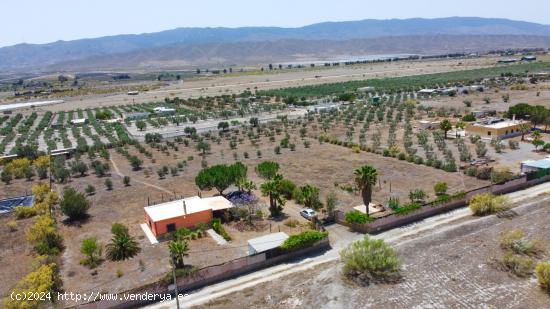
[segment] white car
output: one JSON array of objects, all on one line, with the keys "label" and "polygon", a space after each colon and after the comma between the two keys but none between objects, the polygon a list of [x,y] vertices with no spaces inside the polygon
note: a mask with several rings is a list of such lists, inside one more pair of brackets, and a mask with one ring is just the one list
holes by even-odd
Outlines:
[{"label": "white car", "polygon": [[300,211],[300,215],[305,218],[309,220],[311,220],[315,215],[316,217],[316,212],[312,209],[308,208],[305,208]]}]

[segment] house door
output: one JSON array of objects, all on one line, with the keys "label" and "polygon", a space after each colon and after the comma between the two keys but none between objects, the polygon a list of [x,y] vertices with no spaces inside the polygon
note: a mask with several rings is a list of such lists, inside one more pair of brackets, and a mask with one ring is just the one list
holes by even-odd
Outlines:
[{"label": "house door", "polygon": [[167,224],[167,232],[175,232],[176,230],[176,224],[174,223],[169,223],[171,224]]}]

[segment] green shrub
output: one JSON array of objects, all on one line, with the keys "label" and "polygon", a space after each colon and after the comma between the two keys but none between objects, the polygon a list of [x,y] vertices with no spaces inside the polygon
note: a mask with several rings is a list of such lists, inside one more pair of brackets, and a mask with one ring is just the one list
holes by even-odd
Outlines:
[{"label": "green shrub", "polygon": [[368,222],[372,222],[376,220],[375,219],[357,210],[354,210],[347,213],[346,212],[345,218],[346,222],[350,224],[355,224],[353,223],[360,224],[364,224]]},{"label": "green shrub", "polygon": [[443,195],[447,193],[448,187],[447,183],[443,182],[439,182],[434,185],[434,191],[436,195]]},{"label": "green shrub", "polygon": [[496,184],[499,184],[504,183],[509,180],[513,178],[513,174],[511,172],[509,168],[503,167],[501,168],[493,169],[490,174],[491,181]]},{"label": "green shrub", "polygon": [[17,219],[23,219],[32,217],[37,215],[37,212],[35,208],[34,207],[24,206],[17,206],[15,209],[15,214]]},{"label": "green shrub", "polygon": [[519,255],[515,255],[514,253],[510,251],[505,254],[501,262],[502,266],[509,271],[516,275],[520,277],[526,277],[531,274],[532,274],[534,266],[534,262],[531,258]]},{"label": "green shrub", "polygon": [[328,232],[310,231],[306,231],[296,235],[291,235],[281,246],[282,249],[289,250],[295,250],[310,247],[319,241],[327,237],[328,237]]},{"label": "green shrub", "polygon": [[529,240],[525,239],[525,233],[521,230],[514,230],[503,233],[500,238],[500,244],[501,248],[505,249],[510,250],[517,254],[530,255],[536,255],[542,252],[538,241],[534,240]]},{"label": "green shrub", "polygon": [[393,210],[395,211],[396,210],[399,208],[399,199],[395,197],[393,197],[389,199],[388,203],[388,207]]},{"label": "green shrub", "polygon": [[421,204],[417,203],[410,203],[412,204],[405,205],[401,207],[400,207],[396,210],[394,210],[394,214],[399,215],[405,215],[413,211],[421,208],[422,206]]},{"label": "green shrub", "polygon": [[63,198],[60,203],[60,208],[63,213],[64,214],[69,217],[69,220],[72,220],[84,218],[87,216],[87,212],[91,205],[91,204],[82,193],[78,192],[74,188],[70,187],[65,187],[63,193]]},{"label": "green shrub", "polygon": [[385,282],[394,280],[399,277],[400,262],[396,252],[393,248],[388,245],[381,239],[375,240],[366,236],[363,240],[357,241],[351,244],[345,249],[340,252],[341,259],[344,264],[343,272],[348,277],[366,283],[373,281],[376,282]]},{"label": "green shrub", "polygon": [[55,255],[59,253],[63,247],[63,239],[57,230],[54,220],[50,217],[46,215],[38,216],[35,222],[31,228],[27,232],[27,239],[30,243],[34,245],[35,250],[40,254],[45,255]]},{"label": "green shrub", "polygon": [[505,210],[509,209],[509,206],[505,197],[501,196],[496,196],[490,193],[486,193],[482,194],[479,194],[473,197],[469,202],[469,206],[473,213],[477,216],[481,216],[491,214]]},{"label": "green shrub", "polygon": [[218,218],[213,218],[211,224],[214,231],[219,234],[227,241],[231,241],[232,238],[230,236],[225,230],[222,224],[221,225],[221,220]]},{"label": "green shrub", "polygon": [[536,266],[535,271],[536,276],[539,284],[542,288],[549,292],[550,292],[550,262],[541,262]]}]

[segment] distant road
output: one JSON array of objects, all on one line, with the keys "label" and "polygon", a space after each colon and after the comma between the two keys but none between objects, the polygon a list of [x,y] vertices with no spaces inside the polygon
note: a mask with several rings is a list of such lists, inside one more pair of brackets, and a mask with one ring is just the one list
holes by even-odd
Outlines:
[{"label": "distant road", "polygon": [[50,100],[52,101],[47,101],[29,102],[15,103],[0,105],[0,111],[5,111],[18,109],[30,107],[35,107],[40,106],[58,104],[66,102],[63,100]]}]

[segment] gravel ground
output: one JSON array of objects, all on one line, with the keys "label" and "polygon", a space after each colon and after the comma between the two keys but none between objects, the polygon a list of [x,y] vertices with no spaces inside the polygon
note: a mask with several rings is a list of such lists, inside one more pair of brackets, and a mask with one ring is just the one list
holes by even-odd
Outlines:
[{"label": "gravel ground", "polygon": [[541,203],[536,211],[510,219],[498,219],[492,224],[479,224],[472,230],[457,230],[438,238],[428,237],[411,241],[397,248],[403,263],[402,272],[403,278],[401,283],[359,286],[341,278],[341,265],[337,262],[321,265],[305,274],[299,273],[283,278],[284,284],[279,281],[263,284],[243,291],[237,295],[229,295],[206,304],[203,308],[550,308],[550,296],[546,294],[538,287],[535,277],[519,278],[501,270],[494,266],[494,259],[499,258],[503,253],[499,246],[498,239],[502,232],[520,228],[526,232],[527,237],[541,240],[547,253],[541,260],[548,259],[549,242],[546,236],[550,227],[550,223],[547,219],[550,212],[548,205]]}]

